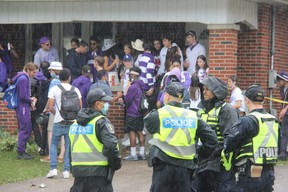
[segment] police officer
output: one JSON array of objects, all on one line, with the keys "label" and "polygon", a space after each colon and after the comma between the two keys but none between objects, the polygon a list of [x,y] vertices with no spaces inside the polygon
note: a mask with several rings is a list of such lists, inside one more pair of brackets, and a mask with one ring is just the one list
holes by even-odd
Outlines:
[{"label": "police officer", "polygon": [[[203,191],[207,192],[211,191],[222,192],[229,191],[230,186],[235,185],[235,178],[230,170],[226,170],[220,162],[220,155],[223,148],[224,135],[227,134],[232,125],[238,121],[238,115],[235,109],[229,104],[225,102],[228,92],[228,88],[227,84],[223,81],[215,77],[208,77],[202,81],[203,87],[203,92],[204,100],[201,101],[198,106],[201,110],[198,111],[199,115],[206,123],[210,125],[212,129],[216,132],[218,140],[218,144],[216,149],[207,159],[207,153],[203,153],[199,153],[200,165],[197,171],[198,185],[198,191]],[[206,151],[200,150],[204,152]]]},{"label": "police officer", "polygon": [[77,116],[77,121],[70,128],[69,135],[71,146],[71,155],[72,173],[75,178],[74,183],[69,192],[112,192],[113,190],[111,182],[115,170],[121,169],[121,158],[119,153],[119,149],[113,126],[106,116],[109,108],[109,102],[114,98],[107,96],[103,90],[97,88],[90,91],[87,96],[87,103],[90,108],[85,108],[80,111]]},{"label": "police officer", "polygon": [[232,128],[224,142],[225,152],[238,151],[235,154],[235,164],[238,175],[237,187],[237,191],[246,192],[269,192],[273,191],[273,186],[275,178],[274,173],[274,166],[277,160],[277,156],[278,150],[277,146],[278,140],[278,123],[275,117],[265,111],[263,107],[264,96],[264,92],[260,86],[256,85],[252,85],[244,92],[245,98],[245,104],[248,108],[250,114],[241,118]]},{"label": "police officer", "polygon": [[204,121],[197,117],[196,112],[183,108],[182,102],[184,93],[184,87],[178,82],[172,82],[165,88],[164,101],[165,106],[157,110],[153,110],[144,118],[144,122],[148,131],[153,134],[153,138],[148,142],[153,145],[150,150],[149,159],[148,161],[150,166],[153,166],[153,171],[152,184],[150,190],[152,192],[159,192],[166,191],[164,192],[192,191],[191,186],[192,175],[196,166],[194,161],[196,153],[195,144],[196,137],[200,138],[203,146],[208,153],[212,152],[217,144],[217,138],[215,133]]}]

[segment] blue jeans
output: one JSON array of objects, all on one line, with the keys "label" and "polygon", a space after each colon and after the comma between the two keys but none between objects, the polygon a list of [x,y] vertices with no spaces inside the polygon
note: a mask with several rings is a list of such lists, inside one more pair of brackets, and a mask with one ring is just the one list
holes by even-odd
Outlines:
[{"label": "blue jeans", "polygon": [[57,162],[58,164],[57,157],[57,151],[58,145],[60,141],[62,136],[64,136],[65,146],[64,165],[63,171],[70,171],[69,149],[70,142],[69,137],[69,130],[71,125],[69,125],[58,123],[54,123],[53,127],[51,144],[50,151],[50,170],[57,169]]}]

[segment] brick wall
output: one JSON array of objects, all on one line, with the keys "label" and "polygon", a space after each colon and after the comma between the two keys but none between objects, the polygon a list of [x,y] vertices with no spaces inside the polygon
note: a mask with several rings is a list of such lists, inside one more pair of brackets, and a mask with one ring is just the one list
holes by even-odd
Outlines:
[{"label": "brick wall", "polygon": [[213,30],[209,30],[209,74],[213,75],[227,82],[228,77],[237,73],[236,68],[237,70],[237,35],[238,31],[237,30],[229,29],[219,29],[221,30],[215,29],[211,29]]},{"label": "brick wall", "polygon": [[4,128],[2,129],[11,133],[16,133],[16,132],[18,128],[18,123],[15,111],[7,108],[5,104],[4,106],[3,100],[0,100],[0,128]]},{"label": "brick wall", "polygon": [[[17,129],[18,129],[18,123],[16,114],[14,110],[11,110],[7,108],[2,99],[0,101],[0,128],[11,133],[16,133]],[[115,132],[118,138],[122,138],[124,135],[124,121],[125,119],[124,110],[119,103],[115,103],[110,106],[109,113],[108,117],[114,126],[115,128]],[[0,98],[2,97],[0,94]]]},{"label": "brick wall", "polygon": [[[254,83],[260,84],[265,89],[267,97],[269,96],[268,81],[268,72],[271,68],[271,53],[272,17],[272,6],[261,4],[258,8],[258,29],[256,30],[249,29],[247,26],[241,25],[241,29],[238,36],[238,51],[237,74],[239,77],[239,84],[242,89]],[[274,66],[274,70],[278,70],[276,71],[279,72],[284,69],[284,70],[288,71],[288,38],[287,34],[288,26],[288,11],[280,7],[276,7],[275,24],[275,45]],[[280,98],[278,87],[277,89],[273,89],[272,96],[278,98]],[[273,103],[273,108],[280,109],[280,103]],[[268,102],[266,102],[266,106],[268,109]]]},{"label": "brick wall", "polygon": [[119,103],[115,103],[110,106],[109,111],[108,117],[109,119],[112,123],[115,129],[115,132],[118,138],[122,138],[124,135],[124,127],[125,115],[124,110]]}]

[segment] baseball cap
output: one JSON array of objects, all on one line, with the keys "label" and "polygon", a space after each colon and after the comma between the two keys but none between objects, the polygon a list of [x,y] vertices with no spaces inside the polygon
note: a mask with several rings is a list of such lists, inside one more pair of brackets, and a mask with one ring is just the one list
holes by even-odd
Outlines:
[{"label": "baseball cap", "polygon": [[103,90],[99,88],[94,88],[96,89],[93,89],[89,91],[86,99],[88,104],[90,105],[96,102],[97,101],[106,101],[108,102],[112,100],[113,98],[113,97],[106,95],[106,94]]},{"label": "baseball cap", "polygon": [[241,93],[248,98],[250,100],[256,102],[263,102],[264,100],[265,94],[262,88],[258,85],[253,85],[249,86],[246,90]]},{"label": "baseball cap", "polygon": [[288,81],[288,73],[283,70],[279,73],[281,74],[277,74],[277,80],[280,80],[281,79],[285,81]]},{"label": "baseball cap", "polygon": [[63,68],[61,63],[57,61],[52,61],[50,64],[49,68],[48,69],[48,70],[52,69],[57,70],[62,70]]},{"label": "baseball cap", "polygon": [[82,67],[82,72],[83,72],[85,76],[90,76],[91,74],[91,67],[88,65],[86,65]]},{"label": "baseball cap", "polygon": [[40,44],[43,44],[47,42],[48,41],[50,41],[49,37],[43,36],[45,37],[41,37],[39,41]]},{"label": "baseball cap", "polygon": [[133,59],[133,57],[129,54],[125,54],[122,60],[125,61],[132,61]]},{"label": "baseball cap", "polygon": [[183,85],[179,82],[170,82],[172,83],[168,83],[170,84],[166,86],[165,91],[165,92],[174,97],[181,98],[183,98],[184,93],[184,89]]}]

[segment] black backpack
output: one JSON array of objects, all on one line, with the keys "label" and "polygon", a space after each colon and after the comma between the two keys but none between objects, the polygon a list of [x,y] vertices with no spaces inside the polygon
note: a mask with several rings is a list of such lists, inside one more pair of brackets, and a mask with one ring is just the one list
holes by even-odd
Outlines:
[{"label": "black backpack", "polygon": [[140,88],[142,92],[141,100],[140,101],[140,105],[138,111],[140,113],[143,115],[146,115],[149,111],[149,105],[148,100],[146,96],[145,91],[144,92],[142,88],[138,83],[138,85]]},{"label": "black backpack", "polygon": [[61,89],[62,93],[61,94],[61,109],[58,108],[59,111],[61,116],[64,120],[72,120],[76,119],[77,114],[80,110],[81,109],[80,102],[78,95],[75,90],[75,88],[73,85],[70,90],[67,91],[61,84],[57,86]]}]

